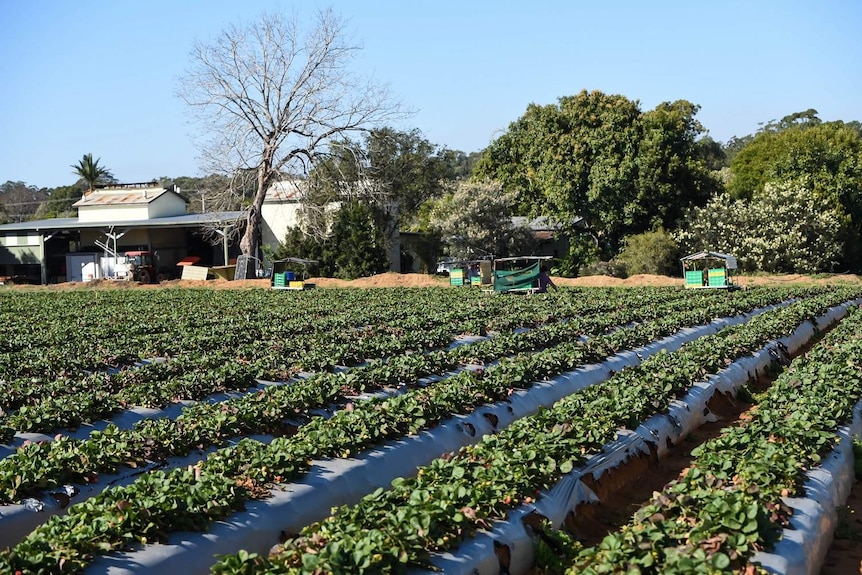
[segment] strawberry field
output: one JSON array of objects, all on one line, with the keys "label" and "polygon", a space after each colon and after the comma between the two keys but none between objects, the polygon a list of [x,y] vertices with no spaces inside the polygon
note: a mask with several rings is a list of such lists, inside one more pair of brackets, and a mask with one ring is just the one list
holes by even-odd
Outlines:
[{"label": "strawberry field", "polygon": [[[751,572],[816,573],[828,545],[852,456],[862,378],[862,287],[792,286],[732,292],[667,288],[570,288],[531,297],[494,296],[470,289],[333,289],[286,293],[261,290],[152,289],[0,292],[0,410],[0,573],[399,573],[441,570],[447,573],[676,573]],[[756,404],[750,415],[697,447],[691,466],[594,545],[583,543],[571,527],[579,509],[601,502],[588,485],[657,458],[714,417],[710,407],[715,398],[741,396]],[[754,394],[748,383],[768,376],[769,384]],[[826,482],[831,500],[816,488]]]}]

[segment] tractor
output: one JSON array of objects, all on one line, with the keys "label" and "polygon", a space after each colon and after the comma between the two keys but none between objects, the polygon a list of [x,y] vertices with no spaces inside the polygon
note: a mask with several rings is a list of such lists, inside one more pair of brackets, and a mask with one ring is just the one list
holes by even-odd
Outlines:
[{"label": "tractor", "polygon": [[148,251],[130,251],[125,253],[128,270],[127,279],[147,284],[149,283],[166,281],[171,277],[167,270],[158,268],[155,253]]}]

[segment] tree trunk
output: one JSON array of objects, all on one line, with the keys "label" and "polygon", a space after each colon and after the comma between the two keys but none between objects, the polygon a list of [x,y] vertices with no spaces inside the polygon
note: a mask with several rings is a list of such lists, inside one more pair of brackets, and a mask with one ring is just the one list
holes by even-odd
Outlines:
[{"label": "tree trunk", "polygon": [[[257,258],[259,242],[259,232],[262,215],[262,207],[266,194],[268,188],[274,179],[268,167],[271,166],[271,160],[266,159],[258,169],[258,186],[252,204],[248,209],[246,228],[240,242],[240,248],[243,254],[247,256]],[[249,267],[247,273],[246,279],[254,279],[254,273],[255,267]]]},{"label": "tree trunk", "polygon": [[246,228],[240,242],[240,249],[244,255],[256,257],[257,247],[257,238],[260,215],[254,204],[248,208]]}]

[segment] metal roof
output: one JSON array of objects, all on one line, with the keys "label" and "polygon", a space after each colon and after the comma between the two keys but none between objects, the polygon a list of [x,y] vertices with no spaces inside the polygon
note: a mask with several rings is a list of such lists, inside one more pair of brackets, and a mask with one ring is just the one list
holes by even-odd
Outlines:
[{"label": "metal roof", "polygon": [[292,179],[288,180],[284,180],[273,183],[266,191],[264,202],[268,203],[279,202],[295,202],[299,201],[301,188],[308,186],[304,180]]},{"label": "metal roof", "polygon": [[248,214],[244,211],[230,211],[226,212],[213,212],[201,214],[188,214],[140,220],[121,220],[98,222],[81,222],[76,218],[55,218],[0,225],[0,233],[7,232],[33,232],[78,229],[95,229],[112,227],[137,228],[156,228],[178,226],[190,227],[210,224],[227,224],[236,223]]},{"label": "metal roof", "polygon": [[713,258],[725,260],[728,269],[737,269],[737,260],[735,256],[718,252],[706,251],[702,251],[697,253],[680,258],[680,261],[691,261],[709,258]]},{"label": "metal roof", "polygon": [[319,261],[315,260],[291,257],[281,259],[273,261],[273,264],[286,262],[302,264],[303,265],[310,265],[319,264]]},{"label": "metal roof", "polygon": [[493,261],[498,262],[514,261],[523,260],[546,260],[553,259],[553,256],[516,256],[518,257],[513,257],[497,258]]},{"label": "metal roof", "polygon": [[[511,222],[513,226],[525,226],[534,232],[543,231],[559,231],[563,229],[562,223],[556,221],[552,221],[548,216],[539,216],[531,219],[525,216],[511,216]],[[577,225],[584,220],[581,216],[577,216],[571,220],[572,225]]]},{"label": "metal roof", "polygon": [[147,204],[168,193],[175,195],[188,203],[188,199],[172,189],[159,186],[135,187],[131,186],[97,189],[84,195],[81,199],[74,203],[73,207],[115,206],[122,205],[134,205]]}]

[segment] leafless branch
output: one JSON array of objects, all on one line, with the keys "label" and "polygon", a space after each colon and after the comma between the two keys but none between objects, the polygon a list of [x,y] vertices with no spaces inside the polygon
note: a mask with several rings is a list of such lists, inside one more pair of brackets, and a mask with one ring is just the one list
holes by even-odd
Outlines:
[{"label": "leafless branch", "polygon": [[211,43],[196,43],[191,55],[192,65],[181,83],[178,94],[188,104],[204,138],[200,157],[204,173],[222,174],[234,178],[243,173],[242,187],[226,190],[224,201],[212,203],[213,207],[234,204],[246,184],[245,174],[253,174],[256,180],[253,195],[244,206],[250,214],[242,251],[257,249],[255,235],[260,216],[260,210],[267,188],[286,175],[307,175],[334,142],[348,134],[370,129],[405,113],[400,104],[394,101],[385,87],[352,73],[350,65],[360,48],[350,41],[343,21],[328,10],[319,12],[312,27],[304,33],[296,17],[287,21],[278,14],[265,14],[253,23],[228,27]]}]

